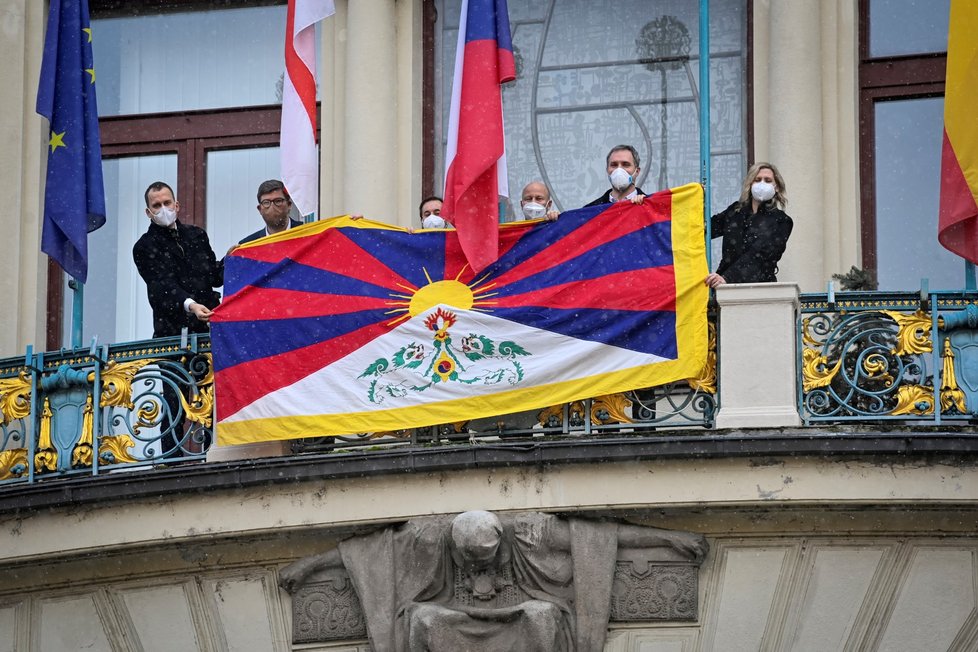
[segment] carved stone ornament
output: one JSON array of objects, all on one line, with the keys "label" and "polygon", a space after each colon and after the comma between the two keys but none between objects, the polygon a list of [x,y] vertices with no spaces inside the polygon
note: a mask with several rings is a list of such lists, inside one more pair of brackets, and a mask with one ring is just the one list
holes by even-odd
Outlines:
[{"label": "carved stone ornament", "polygon": [[423,517],[346,539],[335,550],[298,560],[280,571],[280,585],[293,596],[293,643],[310,643],[369,638],[374,652],[471,649],[528,652],[532,650],[598,652],[603,650],[609,621],[688,621],[697,619],[698,571],[709,546],[701,535],[616,522],[568,518],[535,512],[497,515],[481,510],[452,515]]}]

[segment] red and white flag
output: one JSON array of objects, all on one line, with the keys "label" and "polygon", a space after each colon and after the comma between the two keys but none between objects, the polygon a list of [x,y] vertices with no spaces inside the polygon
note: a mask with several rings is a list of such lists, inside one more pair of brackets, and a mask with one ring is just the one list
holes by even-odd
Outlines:
[{"label": "red and white flag", "polygon": [[501,91],[501,84],[515,79],[515,66],[506,0],[462,0],[446,154],[446,176],[442,217],[453,223],[457,231],[460,244],[468,262],[475,271],[479,271],[498,259],[498,196],[508,196]]},{"label": "red and white flag", "polygon": [[319,170],[317,148],[316,97],[315,23],[335,13],[334,0],[288,0],[285,46],[285,59],[286,71],[284,76],[280,142],[282,179],[294,203],[302,215],[318,213],[318,190]]}]

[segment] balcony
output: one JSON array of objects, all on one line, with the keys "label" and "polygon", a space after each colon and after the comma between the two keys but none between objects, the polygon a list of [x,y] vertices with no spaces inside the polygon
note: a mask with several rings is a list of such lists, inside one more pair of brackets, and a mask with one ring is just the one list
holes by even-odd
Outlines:
[{"label": "balcony", "polygon": [[[851,293],[799,295],[791,283],[721,287],[711,319],[709,360],[699,378],[662,386],[545,407],[538,411],[416,429],[295,440],[288,445],[222,447],[215,443],[213,377],[208,336],[160,339],[57,352],[33,353],[0,361],[0,406],[3,416],[0,444],[0,492],[13,485],[266,455],[329,454],[361,469],[404,457],[448,460],[573,458],[577,455],[593,458],[603,448],[629,456],[662,455],[669,450],[691,454],[731,454],[730,442],[746,437],[755,446],[773,445],[775,450],[804,450],[814,442],[858,438],[861,431],[912,429],[934,441],[960,442],[972,436],[960,427],[973,424],[978,407],[978,295],[962,293]],[[920,446],[900,439],[889,446]]]}]

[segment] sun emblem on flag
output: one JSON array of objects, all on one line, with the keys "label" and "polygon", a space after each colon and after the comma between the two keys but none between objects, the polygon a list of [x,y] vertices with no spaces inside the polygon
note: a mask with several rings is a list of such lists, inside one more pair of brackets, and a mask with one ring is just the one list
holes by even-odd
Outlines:
[{"label": "sun emblem on flag", "polygon": [[360,374],[359,379],[370,379],[366,397],[373,403],[381,403],[388,397],[400,397],[448,383],[496,385],[501,383],[518,384],[525,378],[525,372],[518,359],[532,354],[511,339],[497,342],[487,334],[470,333],[455,343],[451,330],[458,322],[458,314],[442,306],[448,305],[463,310],[487,311],[495,302],[487,300],[491,284],[479,287],[476,281],[471,288],[456,279],[434,282],[428,276],[429,284],[417,290],[411,296],[395,295],[404,300],[393,312],[405,312],[392,323],[423,315],[423,324],[431,333],[431,346],[411,341],[389,356],[378,358]]},{"label": "sun emblem on flag", "polygon": [[395,307],[387,314],[401,314],[388,324],[392,326],[408,319],[422,314],[439,304],[448,305],[461,310],[472,310],[487,313],[496,302],[488,299],[497,294],[489,291],[495,287],[495,283],[484,284],[485,276],[467,285],[458,280],[466,270],[464,266],[455,278],[437,281],[433,281],[427,269],[423,270],[428,283],[420,288],[402,285],[398,286],[412,294],[392,294],[393,300],[387,303]]}]

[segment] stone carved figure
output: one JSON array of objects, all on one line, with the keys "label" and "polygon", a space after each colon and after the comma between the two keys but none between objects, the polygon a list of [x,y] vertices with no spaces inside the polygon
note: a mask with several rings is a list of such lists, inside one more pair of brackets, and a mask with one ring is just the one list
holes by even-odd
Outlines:
[{"label": "stone carved figure", "polygon": [[299,560],[281,570],[280,585],[291,594],[301,587],[311,574],[341,567],[349,574],[366,616],[368,636],[375,652],[403,652],[472,650],[534,652],[598,652],[603,649],[608,624],[615,568],[619,550],[637,549],[658,554],[662,560],[700,563],[709,549],[702,535],[613,522],[568,518],[534,512],[500,516],[484,511],[470,511],[455,516],[422,517],[340,542],[338,549]]}]

